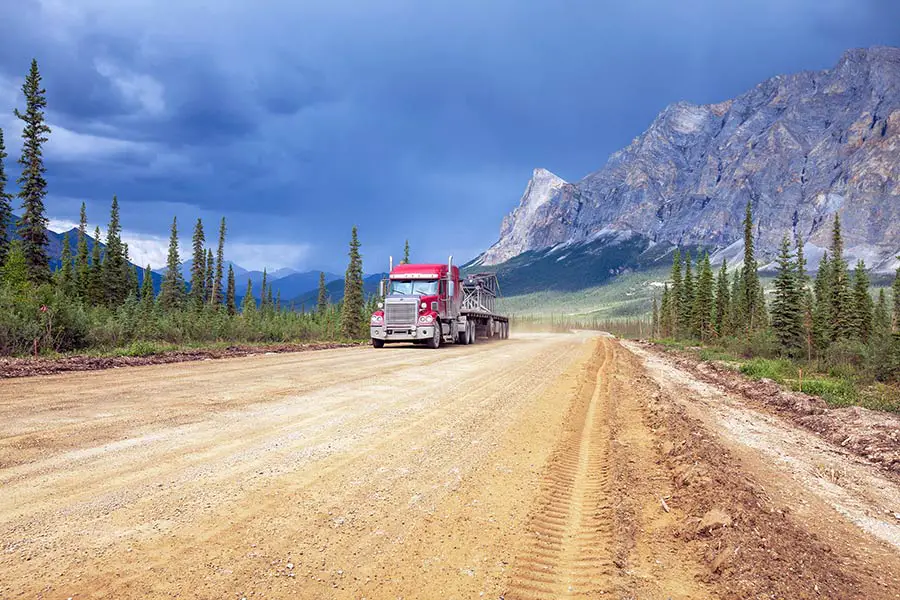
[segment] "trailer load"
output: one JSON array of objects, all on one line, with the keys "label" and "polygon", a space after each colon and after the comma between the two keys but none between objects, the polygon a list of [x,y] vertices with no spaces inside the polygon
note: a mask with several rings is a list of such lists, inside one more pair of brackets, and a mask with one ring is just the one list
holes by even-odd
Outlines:
[{"label": "trailer load", "polygon": [[381,282],[379,308],[370,317],[370,334],[373,346],[380,349],[385,343],[408,342],[426,345],[430,348],[437,348],[446,343],[471,344],[482,338],[506,339],[509,335],[509,319],[496,311],[496,303],[500,290],[496,275],[492,273],[470,274],[461,279],[459,268],[452,264],[452,255],[446,264],[412,264],[402,263],[394,266],[392,261],[388,278]]}]

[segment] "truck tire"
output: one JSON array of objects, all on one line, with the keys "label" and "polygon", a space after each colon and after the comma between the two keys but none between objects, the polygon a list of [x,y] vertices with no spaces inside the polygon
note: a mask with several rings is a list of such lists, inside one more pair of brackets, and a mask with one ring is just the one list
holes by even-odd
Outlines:
[{"label": "truck tire", "polygon": [[468,342],[468,326],[463,330],[459,330],[457,336],[456,343],[460,345],[466,345]]},{"label": "truck tire", "polygon": [[385,344],[384,340],[373,338],[371,340],[374,348],[383,348]]},{"label": "truck tire", "polygon": [[427,341],[427,347],[431,349],[437,349],[441,346],[442,334],[440,322],[436,321],[434,325],[434,329],[435,333],[433,337]]},{"label": "truck tire", "polygon": [[471,335],[469,341],[470,344],[474,344],[476,341],[477,324],[474,321],[471,330]]}]

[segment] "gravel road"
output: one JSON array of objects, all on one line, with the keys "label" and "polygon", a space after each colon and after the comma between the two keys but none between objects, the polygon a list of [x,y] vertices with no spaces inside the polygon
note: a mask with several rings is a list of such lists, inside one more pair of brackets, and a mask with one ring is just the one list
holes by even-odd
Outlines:
[{"label": "gravel road", "polygon": [[[729,396],[727,410],[713,411],[716,395],[661,358],[602,335],[520,334],[507,341],[429,350],[417,347],[349,348],[0,380],[0,598],[567,598],[899,598],[900,562],[891,497],[897,483],[817,439],[827,459],[816,480],[814,453],[804,445],[810,436]],[[760,435],[778,436],[781,427],[789,434],[775,452]]]}]

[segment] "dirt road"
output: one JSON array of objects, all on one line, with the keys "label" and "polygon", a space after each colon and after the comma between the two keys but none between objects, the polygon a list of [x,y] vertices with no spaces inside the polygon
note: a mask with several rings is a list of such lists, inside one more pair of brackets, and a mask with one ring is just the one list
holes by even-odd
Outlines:
[{"label": "dirt road", "polygon": [[596,336],[524,334],[503,342],[432,350],[417,348],[355,348],[131,368],[0,381],[0,598],[692,598],[900,598],[900,516],[900,487],[891,475],[695,379],[645,349]]}]

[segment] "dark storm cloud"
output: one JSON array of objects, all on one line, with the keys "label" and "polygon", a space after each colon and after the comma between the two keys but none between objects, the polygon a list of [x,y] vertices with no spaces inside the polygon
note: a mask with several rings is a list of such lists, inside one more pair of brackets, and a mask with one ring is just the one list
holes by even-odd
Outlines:
[{"label": "dark storm cloud", "polygon": [[102,142],[81,161],[76,151],[61,152],[48,164],[52,191],[63,197],[106,197],[116,192],[124,202],[147,207],[136,228],[160,228],[159,203],[187,205],[199,212],[242,214],[232,229],[236,238],[312,244],[311,265],[340,269],[349,226],[359,224],[370,259],[394,251],[407,236],[422,256],[471,255],[494,240],[501,216],[513,207],[534,166],[546,167],[570,180],[602,166],[608,156],[640,133],[666,104],[683,99],[700,103],[725,100],[776,74],[830,67],[848,47],[900,43],[900,5],[892,0],[808,0],[729,3],[709,0],[608,2],[529,0],[418,2],[412,0],[303,2],[274,1],[261,10],[251,2],[158,2],[147,0],[44,0],[0,5],[0,77],[19,81],[32,55],[39,57],[50,97],[50,117],[71,131],[135,143]]}]

